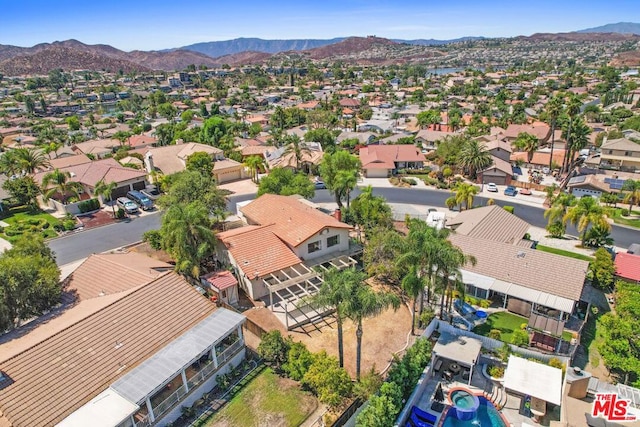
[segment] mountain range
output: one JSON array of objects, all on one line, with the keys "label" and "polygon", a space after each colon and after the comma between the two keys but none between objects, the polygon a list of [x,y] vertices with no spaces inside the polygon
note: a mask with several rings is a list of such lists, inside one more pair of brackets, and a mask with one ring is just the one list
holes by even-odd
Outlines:
[{"label": "mountain range", "polygon": [[[266,40],[257,38],[240,38],[231,40],[200,43],[178,48],[155,51],[136,51],[126,52],[104,44],[88,45],[76,40],[59,41],[27,47],[0,45],[0,72],[7,75],[46,74],[53,69],[60,68],[66,70],[82,69],[133,72],[157,70],[171,71],[183,69],[191,64],[215,67],[223,64],[238,65],[263,62],[272,57],[276,60],[288,57],[297,57],[315,59],[340,60],[365,64],[388,64],[421,61],[441,54],[437,46],[466,41],[483,40],[485,37],[466,37],[449,40],[426,39],[404,40],[399,39],[393,40],[372,36],[325,39]],[[613,41],[636,40],[640,35],[640,24],[623,22],[567,33],[548,34],[544,33],[517,37],[516,39],[539,41]],[[635,55],[623,59],[625,64],[633,62]]]}]

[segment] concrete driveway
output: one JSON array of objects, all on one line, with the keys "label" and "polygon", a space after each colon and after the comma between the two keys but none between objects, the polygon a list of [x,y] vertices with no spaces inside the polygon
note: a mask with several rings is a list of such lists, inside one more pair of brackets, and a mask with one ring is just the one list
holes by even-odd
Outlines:
[{"label": "concrete driveway", "polygon": [[219,185],[218,188],[223,189],[230,191],[234,195],[256,194],[258,187],[251,179],[245,179],[243,180],[235,181],[233,182]]}]

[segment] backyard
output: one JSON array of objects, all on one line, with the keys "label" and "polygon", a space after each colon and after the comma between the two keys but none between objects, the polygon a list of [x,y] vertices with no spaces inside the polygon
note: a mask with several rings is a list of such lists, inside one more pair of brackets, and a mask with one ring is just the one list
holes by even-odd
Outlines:
[{"label": "backyard", "polygon": [[317,399],[308,392],[303,391],[295,381],[279,377],[271,369],[267,368],[245,385],[239,393],[210,420],[208,426],[236,427],[263,425],[286,427],[300,425],[314,412],[318,404]]},{"label": "backyard", "polygon": [[49,214],[42,211],[32,211],[25,207],[18,207],[10,209],[9,216],[0,220],[9,226],[0,226],[0,237],[12,243],[14,243],[24,232],[34,232],[42,234],[45,239],[57,236],[54,226],[61,224],[60,221]]},{"label": "backyard", "polygon": [[516,330],[521,330],[523,324],[528,324],[528,319],[522,316],[517,315],[504,311],[494,313],[488,316],[486,322],[475,327],[473,331],[474,332],[480,335],[489,336],[490,331],[494,329],[500,330],[501,334],[501,340],[510,343],[512,339],[513,333]]}]

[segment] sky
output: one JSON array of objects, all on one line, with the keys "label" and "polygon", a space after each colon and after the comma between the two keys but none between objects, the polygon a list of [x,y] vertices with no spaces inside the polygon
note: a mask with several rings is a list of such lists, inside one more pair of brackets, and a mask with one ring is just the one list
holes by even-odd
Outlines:
[{"label": "sky", "polygon": [[565,32],[619,22],[640,22],[640,2],[636,0],[532,0],[528,1],[508,0],[485,1],[481,0],[398,0],[394,1],[374,0],[282,0],[261,1],[179,0],[113,0],[102,2],[94,0],[75,1],[67,0],[2,1],[2,21],[0,25],[0,44],[27,47],[40,43],[75,39],[87,44],[107,44],[122,50],[156,50],[180,47],[201,42],[225,40],[242,37],[257,37],[265,39],[327,39],[337,37],[374,35],[394,39],[449,39],[467,36],[506,37],[544,32]]}]

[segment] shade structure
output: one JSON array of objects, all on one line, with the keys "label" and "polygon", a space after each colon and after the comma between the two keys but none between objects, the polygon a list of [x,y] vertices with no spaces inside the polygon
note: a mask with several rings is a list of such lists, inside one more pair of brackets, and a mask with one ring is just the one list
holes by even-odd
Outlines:
[{"label": "shade structure", "polygon": [[562,395],[562,370],[536,362],[530,361],[513,355],[509,357],[504,376],[504,387],[509,390],[536,398],[557,405],[561,405]]}]

